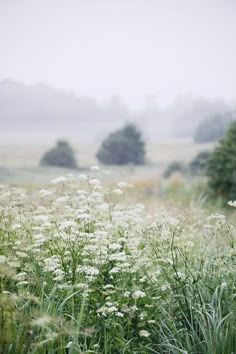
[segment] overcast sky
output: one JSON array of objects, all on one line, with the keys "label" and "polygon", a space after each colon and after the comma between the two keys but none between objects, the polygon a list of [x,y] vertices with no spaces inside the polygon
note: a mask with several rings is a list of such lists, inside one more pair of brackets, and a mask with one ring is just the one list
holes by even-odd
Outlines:
[{"label": "overcast sky", "polygon": [[173,100],[176,95],[189,93],[212,98],[221,97],[231,101],[236,99],[236,0],[0,0],[0,79],[9,78],[27,83],[45,82],[56,87],[71,90],[80,95],[91,95],[103,101],[114,95],[119,95],[132,107],[138,107],[145,102],[147,96],[153,95],[161,105]]}]

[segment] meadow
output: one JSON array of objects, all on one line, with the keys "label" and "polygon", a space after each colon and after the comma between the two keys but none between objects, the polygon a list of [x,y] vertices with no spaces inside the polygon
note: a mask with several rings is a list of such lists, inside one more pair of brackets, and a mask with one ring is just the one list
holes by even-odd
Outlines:
[{"label": "meadow", "polygon": [[203,177],[191,178],[176,174],[164,180],[160,175],[167,162],[174,160],[188,161],[206,147],[195,145],[189,142],[148,146],[148,155],[152,163],[144,167],[109,168],[89,167],[93,162],[94,147],[89,149],[78,149],[81,170],[71,172],[59,169],[38,168],[35,162],[44,147],[38,145],[27,149],[24,145],[18,146],[16,158],[12,149],[4,149],[8,155],[1,154],[0,165],[7,169],[1,176],[0,197],[0,353],[99,353],[110,354],[116,353],[205,354],[236,354],[236,252],[235,203],[224,207],[209,200],[205,192],[205,181]]},{"label": "meadow", "polygon": [[[52,146],[55,140],[55,136],[35,136],[23,135],[21,136],[5,134],[0,136],[0,182],[5,183],[10,183],[16,185],[25,185],[42,186],[50,181],[54,177],[69,172],[68,170],[57,168],[39,167],[39,162],[44,153]],[[190,139],[181,140],[173,140],[156,143],[147,143],[146,149],[147,153],[147,164],[144,166],[133,166],[121,167],[112,166],[112,177],[117,179],[122,178],[138,180],[154,180],[158,178],[168,164],[174,161],[188,162],[197,155],[197,153],[212,148],[212,143],[198,144],[193,143]],[[84,171],[88,171],[90,167],[98,163],[95,157],[99,144],[79,144],[72,136],[71,141],[80,170]],[[105,169],[111,170],[109,166]]]}]

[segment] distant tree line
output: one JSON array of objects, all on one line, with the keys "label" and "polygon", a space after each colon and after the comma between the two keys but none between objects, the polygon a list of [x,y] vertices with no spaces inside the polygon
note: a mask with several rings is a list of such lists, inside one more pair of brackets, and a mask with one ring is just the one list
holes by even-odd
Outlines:
[{"label": "distant tree line", "polygon": [[[105,138],[113,129],[116,130],[126,122],[133,119],[134,113],[119,97],[115,96],[111,97],[106,103],[100,104],[95,98],[88,96],[78,96],[74,93],[56,89],[48,85],[42,83],[33,85],[26,85],[20,82],[9,80],[4,80],[0,82],[0,107],[1,131],[6,132],[14,132],[28,134],[44,134],[45,132],[58,136],[77,132],[78,139],[91,142],[96,137]],[[207,117],[229,111],[231,107],[222,100],[211,100],[186,96],[182,96],[177,98],[174,102],[168,105],[165,109],[161,109],[155,98],[147,98],[145,104],[135,114],[135,118],[136,122],[148,138],[150,140],[154,141],[160,138],[183,137],[192,137],[198,125]]]},{"label": "distant tree line", "polygon": [[232,122],[233,118],[232,112],[223,112],[225,113],[220,113],[212,115],[200,122],[194,134],[194,141],[197,143],[204,143],[211,142],[215,141],[224,136],[225,133],[227,128],[231,122]]}]

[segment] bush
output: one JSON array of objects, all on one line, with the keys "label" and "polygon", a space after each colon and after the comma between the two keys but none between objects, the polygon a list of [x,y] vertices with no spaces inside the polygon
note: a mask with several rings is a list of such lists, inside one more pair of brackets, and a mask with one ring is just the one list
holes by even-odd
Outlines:
[{"label": "bush", "polygon": [[233,122],[230,126],[225,136],[219,143],[209,157],[207,165],[207,169],[206,173],[209,178],[209,185],[214,194],[215,195],[219,195],[227,200],[236,199],[236,122]]},{"label": "bush", "polygon": [[186,169],[183,163],[176,161],[174,161],[169,164],[164,172],[163,176],[167,178],[169,177],[176,172],[185,173],[186,171]]},{"label": "bush", "polygon": [[105,164],[109,164],[122,165],[131,163],[137,165],[145,163],[145,144],[139,131],[136,126],[132,124],[128,124],[122,129],[116,131],[108,136],[103,142],[96,156],[99,161]]},{"label": "bush", "polygon": [[45,166],[53,166],[69,168],[77,168],[77,166],[73,150],[68,143],[69,142],[63,141],[58,141],[56,146],[45,153],[40,162],[40,165]]},{"label": "bush", "polygon": [[189,169],[192,174],[198,174],[202,173],[205,170],[209,156],[209,151],[203,151],[199,153],[193,158],[189,165]]},{"label": "bush", "polygon": [[225,114],[218,114],[211,116],[207,118],[199,124],[195,132],[194,137],[194,141],[198,143],[203,143],[215,141],[224,136],[226,130],[228,125],[232,120],[232,115],[228,113],[223,113]]}]

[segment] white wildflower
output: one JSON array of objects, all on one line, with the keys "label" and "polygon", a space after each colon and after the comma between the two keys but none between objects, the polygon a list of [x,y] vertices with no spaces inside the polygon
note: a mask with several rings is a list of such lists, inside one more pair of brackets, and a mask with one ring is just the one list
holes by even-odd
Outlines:
[{"label": "white wildflower", "polygon": [[78,177],[79,182],[86,182],[88,179],[87,175],[83,174],[80,174]]},{"label": "white wildflower", "polygon": [[96,206],[96,209],[102,211],[109,211],[109,204],[107,203],[103,203],[101,204]]},{"label": "white wildflower", "polygon": [[150,333],[149,332],[145,330],[141,330],[139,333],[140,337],[149,337],[150,335]]},{"label": "white wildflower", "polygon": [[236,201],[229,201],[228,204],[229,206],[234,207],[236,208]]},{"label": "white wildflower", "polygon": [[36,244],[42,244],[46,241],[46,237],[42,234],[38,234],[34,235],[34,237]]},{"label": "white wildflower", "polygon": [[103,289],[112,289],[115,287],[111,284],[106,284],[108,285],[103,286]]},{"label": "white wildflower", "polygon": [[91,179],[90,178],[89,183],[91,186],[96,186],[101,184],[101,182],[97,179]]},{"label": "white wildflower", "polygon": [[187,241],[185,244],[185,246],[190,248],[194,247],[194,243],[190,241]]},{"label": "white wildflower", "polygon": [[142,321],[146,316],[147,318],[147,312],[141,312],[139,316]]},{"label": "white wildflower", "polygon": [[127,298],[130,296],[131,292],[130,291],[127,291],[122,295]]},{"label": "white wildflower", "polygon": [[82,273],[86,273],[86,274],[91,276],[95,276],[99,274],[99,270],[97,268],[90,266],[78,266],[77,269],[78,272]]},{"label": "white wildflower", "polygon": [[87,191],[80,189],[78,191],[77,189],[77,194],[86,196],[88,193]]},{"label": "white wildflower", "polygon": [[139,290],[135,291],[132,295],[132,296],[135,300],[136,299],[142,298],[146,296],[146,295],[143,291]]},{"label": "white wildflower", "polygon": [[96,191],[94,191],[91,193],[91,197],[94,198],[101,198],[104,196],[102,194]]},{"label": "white wildflower", "polygon": [[112,250],[120,250],[121,249],[121,245],[117,243],[113,243],[109,244],[109,249]]},{"label": "white wildflower", "polygon": [[48,216],[46,215],[37,215],[33,217],[34,221],[42,223],[43,222],[48,222],[49,220]]},{"label": "white wildflower", "polygon": [[63,176],[59,176],[61,177],[54,178],[53,181],[52,179],[50,183],[54,185],[62,183],[65,183],[67,180],[67,178]]},{"label": "white wildflower", "polygon": [[83,213],[79,214],[79,213],[76,215],[79,220],[89,220],[91,217],[92,216],[86,213]]},{"label": "white wildflower", "polygon": [[122,190],[117,188],[117,189],[112,190],[112,193],[119,196],[123,194],[123,191]]},{"label": "white wildflower", "polygon": [[17,283],[17,285],[18,287],[28,285],[28,282],[26,281],[21,281]]},{"label": "white wildflower", "polygon": [[97,314],[102,313],[104,315],[106,315],[107,309],[107,307],[105,306],[100,307],[96,312],[99,313]]},{"label": "white wildflower", "polygon": [[121,253],[115,253],[110,255],[109,258],[110,261],[113,261],[126,262],[127,258],[127,255],[123,252],[119,252]]},{"label": "white wildflower", "polygon": [[211,215],[206,219],[210,221],[213,220],[215,220],[221,222],[223,222],[224,224],[225,220],[225,215],[217,214],[213,214]]},{"label": "white wildflower", "polygon": [[213,225],[209,224],[204,224],[203,227],[205,229],[212,229],[213,227]]},{"label": "white wildflower", "polygon": [[28,257],[26,256],[28,255],[24,252],[18,251],[15,253],[17,257],[22,258]]},{"label": "white wildflower", "polygon": [[14,231],[20,229],[22,225],[20,224],[13,224],[12,227],[13,232]]},{"label": "white wildflower", "polygon": [[114,267],[108,272],[111,274],[119,273],[120,272],[120,268],[118,267]]},{"label": "white wildflower", "polygon": [[126,182],[120,182],[116,185],[120,188],[124,188],[128,187],[128,183]]},{"label": "white wildflower", "polygon": [[140,203],[138,203],[134,206],[141,211],[144,211],[145,210],[145,206],[142,204]]},{"label": "white wildflower", "polygon": [[93,165],[95,166],[91,166],[90,168],[92,171],[96,171],[100,170],[100,167],[97,165]]},{"label": "white wildflower", "polygon": [[107,313],[113,313],[119,310],[118,309],[116,306],[112,306],[107,308]]},{"label": "white wildflower", "polygon": [[40,196],[45,197],[52,196],[53,193],[45,189],[41,189],[38,193]]},{"label": "white wildflower", "polygon": [[64,203],[68,202],[69,198],[69,196],[64,196],[60,197],[56,199],[56,203]]},{"label": "white wildflower", "polygon": [[66,348],[71,348],[73,344],[73,342],[71,341],[69,341],[66,346]]},{"label": "white wildflower", "polygon": [[3,255],[0,255],[0,264],[3,264],[7,262],[7,257]]},{"label": "white wildflower", "polygon": [[68,220],[63,222],[59,225],[59,229],[62,230],[63,230],[73,227],[77,225],[75,221],[71,220]]},{"label": "white wildflower", "polygon": [[117,313],[116,311],[116,316],[119,317],[123,318],[124,316],[124,314],[123,313],[118,311]]}]

